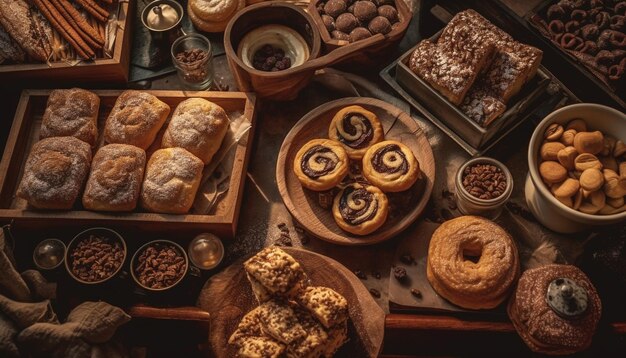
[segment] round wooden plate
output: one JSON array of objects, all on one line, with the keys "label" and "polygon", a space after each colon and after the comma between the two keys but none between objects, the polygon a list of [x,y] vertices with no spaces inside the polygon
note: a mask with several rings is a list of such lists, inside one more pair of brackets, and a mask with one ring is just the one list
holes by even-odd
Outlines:
[{"label": "round wooden plate", "polygon": [[[385,316],[384,312],[361,282],[352,272],[336,261],[325,256],[305,250],[292,248],[282,248],[300,263],[313,285],[330,287],[345,297],[349,304],[348,342],[340,349],[336,356],[341,357],[378,357],[383,343]],[[197,305],[210,313],[210,330],[209,336],[211,356],[220,357],[233,357],[236,352],[228,344],[228,340],[243,316],[258,305],[254,297],[243,266],[245,258],[237,261],[226,269],[208,280],[199,296]]]},{"label": "round wooden plate", "polygon": [[[431,195],[435,178],[435,163],[431,147],[422,129],[410,115],[387,103],[373,98],[355,97],[336,100],[317,107],[307,114],[293,127],[284,140],[277,159],[276,176],[277,184],[284,203],[297,222],[313,235],[323,240],[344,245],[367,245],[383,241],[395,236],[417,219],[424,209]],[[333,117],[338,110],[349,105],[359,105],[376,114],[382,123],[386,139],[397,140],[408,146],[413,152],[419,162],[422,177],[409,190],[398,193],[387,193],[390,205],[389,215],[384,225],[372,234],[362,236],[351,234],[339,228],[334,220],[331,210],[322,208],[319,203],[319,193],[303,187],[293,172],[293,164],[296,153],[309,140],[317,138],[328,138],[328,128]]]}]

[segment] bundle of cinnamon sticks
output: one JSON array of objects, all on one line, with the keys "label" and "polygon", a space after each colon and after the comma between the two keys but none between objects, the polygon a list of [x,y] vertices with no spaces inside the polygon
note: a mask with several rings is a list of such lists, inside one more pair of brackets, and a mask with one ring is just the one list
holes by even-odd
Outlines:
[{"label": "bundle of cinnamon sticks", "polygon": [[[79,56],[86,59],[95,59],[95,51],[103,48],[105,41],[96,29],[90,25],[87,21],[69,0],[32,0],[33,3],[48,20],[53,27],[76,51]],[[109,12],[96,3],[95,0],[75,0],[80,6],[84,10],[99,22],[106,22],[109,16]],[[111,3],[113,0],[102,0],[107,3]]]}]

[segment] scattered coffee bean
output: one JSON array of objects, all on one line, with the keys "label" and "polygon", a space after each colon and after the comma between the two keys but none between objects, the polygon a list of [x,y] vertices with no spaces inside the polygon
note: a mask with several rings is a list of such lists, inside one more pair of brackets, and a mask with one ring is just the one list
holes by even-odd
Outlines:
[{"label": "scattered coffee bean", "polygon": [[148,288],[155,289],[161,289],[169,287],[177,283],[183,276],[187,270],[187,266],[183,255],[178,248],[170,244],[161,242],[156,242],[146,247],[138,256],[136,265],[133,269],[136,277],[140,284]]},{"label": "scattered coffee bean", "polygon": [[376,289],[372,288],[370,289],[369,290],[370,294],[374,297],[376,298],[380,298],[381,296],[381,292]]},{"label": "scattered coffee bean", "polygon": [[277,227],[281,230],[287,229],[287,225],[286,224],[281,222],[282,223],[277,224]]},{"label": "scattered coffee bean", "polygon": [[421,291],[415,288],[413,288],[411,289],[411,293],[414,297],[418,298],[422,298],[422,294]]},{"label": "scattered coffee bean", "polygon": [[71,270],[76,277],[87,282],[97,282],[105,280],[114,274],[122,264],[124,259],[124,249],[122,243],[116,240],[97,235],[90,235],[89,237],[78,242],[74,249],[70,254]]},{"label": "scattered coffee bean", "polygon": [[380,279],[381,277],[381,273],[377,271],[375,271],[371,274],[377,279]]},{"label": "scattered coffee bean", "polygon": [[290,236],[288,235],[290,234],[284,234],[284,233],[279,236],[279,238],[275,241],[275,245],[280,246],[289,246],[289,247],[293,246],[293,244]]},{"label": "scattered coffee bean", "polygon": [[361,270],[355,270],[354,273],[359,279],[365,280],[367,279],[367,275]]},{"label": "scattered coffee bean", "polygon": [[179,53],[175,56],[178,61],[184,64],[191,64],[198,61],[202,61],[207,58],[208,52],[199,48],[192,48]]},{"label": "scattered coffee bean", "polygon": [[502,195],[507,187],[507,179],[502,169],[494,165],[488,164],[476,164],[465,168],[463,173],[462,184],[469,194],[477,198],[487,200],[496,198]]},{"label": "scattered coffee bean", "polygon": [[400,257],[400,261],[405,264],[408,265],[412,265],[416,263],[416,262],[413,256],[409,254],[405,254]]},{"label": "scattered coffee bean", "polygon": [[403,267],[398,266],[393,269],[393,274],[396,279],[400,281],[402,281],[406,279],[407,275],[406,269]]},{"label": "scattered coffee bean", "polygon": [[279,71],[287,69],[291,67],[291,59],[287,56],[285,56],[284,50],[280,48],[276,48],[271,45],[267,44],[258,49],[253,58],[253,67],[258,70],[270,72]]}]

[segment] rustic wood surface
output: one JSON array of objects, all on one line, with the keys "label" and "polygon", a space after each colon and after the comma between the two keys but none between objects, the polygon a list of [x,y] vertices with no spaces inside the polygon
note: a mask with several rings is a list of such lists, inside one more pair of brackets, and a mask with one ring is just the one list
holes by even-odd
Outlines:
[{"label": "rustic wood surface", "polygon": [[[166,228],[170,229],[193,226],[214,232],[219,235],[231,236],[235,233],[248,160],[250,155],[250,142],[254,131],[254,108],[255,98],[253,94],[237,92],[149,91],[171,107],[171,115],[179,102],[191,97],[201,97],[220,105],[229,115],[238,114],[243,115],[252,123],[253,127],[237,145],[232,173],[230,177],[229,190],[210,215],[192,213],[182,215],[162,214],[145,212],[140,209],[127,213],[113,213],[85,211],[78,199],[72,211],[37,210],[30,208],[25,200],[15,196],[28,154],[33,144],[38,141],[42,118],[50,90],[25,90],[18,105],[14,121],[0,165],[0,218],[29,221],[36,225],[48,226],[52,224],[71,226],[87,224],[96,225],[130,225],[154,232]],[[121,90],[98,90],[94,93],[100,96],[101,101],[98,119],[99,137],[98,147],[104,145],[102,133],[105,122]],[[161,137],[167,125],[165,123],[153,144],[147,151],[147,157],[160,147]]]},{"label": "rustic wood surface", "polygon": [[[130,62],[132,22],[133,17],[132,12],[135,8],[135,4],[130,2],[121,2],[115,41],[112,58],[97,58],[92,61],[83,61],[75,65],[64,61],[58,61],[49,63],[37,63],[0,65],[0,77],[11,82],[25,81],[30,85],[39,87],[44,83],[56,83],[57,87],[61,83],[112,83],[125,84],[129,78],[129,66]],[[20,87],[25,84],[21,82]]]},{"label": "rustic wood surface", "polygon": [[[392,105],[373,98],[356,97],[342,99],[330,102],[313,109],[295,124],[285,139],[278,154],[276,169],[276,181],[284,203],[293,216],[305,229],[318,238],[331,242],[344,245],[362,245],[373,244],[393,237],[410,225],[421,213],[429,200],[435,178],[435,163],[432,151],[423,130],[410,116]],[[407,191],[399,193],[387,193],[390,205],[390,214],[384,225],[372,234],[361,236],[348,233],[338,227],[330,210],[322,208],[319,204],[318,193],[302,187],[293,170],[293,164],[296,153],[305,143],[312,139],[328,137],[328,128],[333,117],[338,110],[349,105],[359,105],[376,114],[382,124],[385,138],[399,141],[411,148],[419,163],[422,177]]]},{"label": "rustic wood surface", "polygon": [[[310,251],[292,248],[283,249],[295,258],[302,266],[313,284],[332,288],[344,296],[349,304],[350,320],[348,326],[348,334],[350,339],[340,350],[336,356],[343,357],[377,357],[382,347],[385,321],[385,316],[383,311],[357,277],[337,261]],[[243,267],[244,258],[235,262],[229,267],[207,281],[198,299],[198,306],[211,314],[211,331],[209,337],[211,345],[209,353],[217,357],[234,357],[234,351],[227,343],[230,336],[243,316],[257,305]]]}]

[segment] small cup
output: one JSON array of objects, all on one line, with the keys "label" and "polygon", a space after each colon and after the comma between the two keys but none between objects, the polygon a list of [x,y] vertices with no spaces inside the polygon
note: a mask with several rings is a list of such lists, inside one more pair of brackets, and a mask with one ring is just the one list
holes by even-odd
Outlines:
[{"label": "small cup", "polygon": [[65,244],[61,240],[53,238],[49,238],[38,243],[33,252],[33,261],[37,268],[41,270],[53,270],[60,266],[64,261],[67,249]]},{"label": "small cup", "polygon": [[[456,190],[455,195],[459,211],[465,215],[478,215],[493,220],[499,216],[502,210],[503,206],[510,197],[513,189],[513,179],[511,174],[507,167],[502,163],[494,159],[486,157],[479,157],[470,160],[463,164],[457,171],[455,183]],[[507,181],[507,185],[503,193],[498,197],[491,199],[481,199],[469,193],[465,188],[463,184],[463,174],[466,168],[477,164],[488,164],[493,165],[501,169],[505,176]]]},{"label": "small cup", "polygon": [[193,34],[184,35],[180,37],[172,44],[171,51],[172,60],[181,81],[187,88],[198,90],[203,90],[208,88],[212,85],[214,77],[213,58],[211,43],[207,38],[199,34]]},{"label": "small cup", "polygon": [[[140,287],[148,291],[155,292],[159,292],[169,290],[178,285],[192,268],[190,266],[187,254],[180,245],[172,241],[166,240],[155,240],[147,243],[140,247],[134,254],[131,260],[130,267],[131,275],[136,284]],[[160,245],[165,245],[173,247],[183,257],[185,264],[185,271],[178,277],[174,283],[168,286],[160,288],[155,288],[147,286],[141,283],[135,271],[138,265],[139,256],[147,249],[151,246],[157,246]]]},{"label": "small cup", "polygon": [[[72,278],[81,283],[91,285],[104,283],[119,274],[126,260],[127,254],[127,248],[126,243],[120,234],[113,230],[101,227],[96,227],[85,230],[78,234],[70,241],[65,254],[65,266],[67,271]],[[105,237],[111,242],[118,241],[121,245],[123,254],[120,265],[109,275],[99,280],[90,281],[82,279],[79,277],[72,271],[71,266],[73,263],[71,256],[79,243],[83,240],[89,237],[89,235],[93,235]]]},{"label": "small cup", "polygon": [[202,233],[195,237],[190,243],[188,247],[188,255],[192,264],[202,270],[210,270],[218,266],[221,262],[224,256],[224,247],[222,241],[215,235],[208,233]]}]

